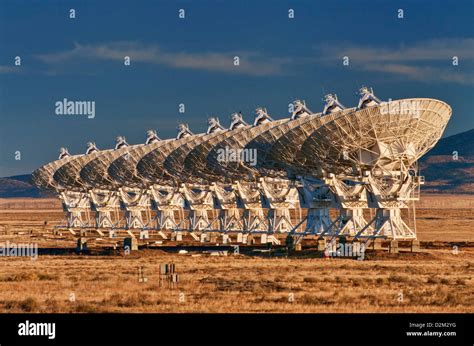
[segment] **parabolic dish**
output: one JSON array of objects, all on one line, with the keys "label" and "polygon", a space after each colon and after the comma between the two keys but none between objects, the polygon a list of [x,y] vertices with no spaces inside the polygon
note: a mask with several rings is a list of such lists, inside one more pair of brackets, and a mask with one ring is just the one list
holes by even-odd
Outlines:
[{"label": "parabolic dish", "polygon": [[172,182],[172,176],[165,170],[164,163],[168,155],[170,154],[180,146],[197,138],[205,136],[207,134],[198,134],[196,135],[191,135],[180,139],[176,139],[158,148],[156,148],[141,158],[137,165],[137,169],[140,175],[146,179],[150,183],[156,184]]},{"label": "parabolic dish", "polygon": [[165,145],[175,139],[168,139],[166,140],[162,140],[152,143],[135,146],[129,150],[127,154],[120,156],[109,165],[108,173],[116,182],[122,186],[141,188],[148,186],[137,170],[137,163],[147,154],[151,151]]},{"label": "parabolic dish", "polygon": [[[288,121],[288,119],[280,119],[282,120],[269,121],[256,126],[250,127],[232,136],[225,139],[213,147],[206,159],[208,167],[214,172],[219,181],[248,180],[254,180],[259,174],[253,165],[257,162],[251,162],[249,158],[252,153],[242,151],[247,145],[250,142],[256,137],[269,129]],[[241,154],[248,156],[246,160],[242,160]],[[232,156],[222,158],[223,154],[225,156],[231,155]]]},{"label": "parabolic dish", "polygon": [[218,135],[203,142],[190,151],[186,157],[184,163],[184,169],[192,174],[192,177],[210,182],[217,181],[217,178],[215,173],[207,164],[206,158],[216,145],[227,138],[234,136],[250,127],[250,125],[246,125],[232,130],[229,129],[219,133]]},{"label": "parabolic dish", "polygon": [[101,151],[97,151],[82,155],[75,158],[59,168],[54,174],[54,180],[61,186],[66,189],[76,191],[86,191],[87,187],[86,182],[84,182],[80,176],[80,173],[83,167],[98,156],[102,155],[107,152],[109,152],[112,150],[105,150]]},{"label": "parabolic dish", "polygon": [[116,189],[121,186],[119,185],[108,172],[109,166],[118,158],[128,154],[130,150],[141,145],[133,145],[131,146],[125,146],[121,148],[103,152],[103,154],[97,156],[86,164],[83,167],[80,172],[81,179],[90,187],[100,187],[101,189],[110,190]]},{"label": "parabolic dish", "polygon": [[[306,166],[306,158],[301,158],[300,154],[301,148],[308,137],[324,123],[353,112],[356,108],[348,108],[340,111],[325,115],[321,113],[312,114],[295,120],[287,124],[282,124],[284,133],[276,143],[270,148],[266,154],[265,160],[262,164],[266,167],[272,167],[276,169],[283,169],[293,175],[297,174],[302,175],[309,173]],[[317,170],[313,170],[312,173],[318,175]]]},{"label": "parabolic dish", "polygon": [[77,159],[80,155],[70,156],[54,161],[43,166],[33,172],[31,178],[32,183],[40,188],[52,191],[56,191],[60,189],[60,185],[58,183],[53,177],[57,170],[72,160]]},{"label": "parabolic dish", "polygon": [[304,162],[304,166],[310,170],[315,169],[319,166],[332,173],[341,173],[349,170],[368,169],[375,167],[391,170],[398,170],[402,164],[406,167],[410,166],[435,145],[441,136],[451,115],[451,108],[444,102],[432,99],[402,99],[355,111],[343,116],[339,116],[330,121],[326,121],[313,132],[306,140],[301,149],[301,156]]},{"label": "parabolic dish", "polygon": [[172,152],[168,155],[164,163],[164,166],[167,171],[173,178],[182,182],[188,182],[193,175],[195,168],[187,170],[185,166],[185,161],[189,153],[198,146],[204,142],[211,140],[226,131],[225,129],[220,129],[212,133],[202,136],[198,136],[192,140],[186,142],[177,148]]}]

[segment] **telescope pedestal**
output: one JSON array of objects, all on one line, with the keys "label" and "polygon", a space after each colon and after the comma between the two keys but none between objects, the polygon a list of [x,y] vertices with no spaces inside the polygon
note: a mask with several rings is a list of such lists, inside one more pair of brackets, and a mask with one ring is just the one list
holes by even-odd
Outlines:
[{"label": "telescope pedestal", "polygon": [[268,228],[262,206],[262,198],[259,184],[236,181],[235,185],[235,189],[241,200],[244,208],[244,221],[245,231],[250,233],[255,232],[267,232]]},{"label": "telescope pedestal", "polygon": [[125,223],[126,221],[125,229],[129,230],[130,229],[142,229],[146,226],[143,220],[142,209],[140,208],[127,207],[125,211]]},{"label": "telescope pedestal", "polygon": [[230,208],[228,209],[221,209],[219,218],[220,220],[220,230],[224,232],[231,231],[241,231],[244,229],[242,221],[242,215],[241,211],[237,208]]},{"label": "telescope pedestal", "polygon": [[261,188],[270,209],[268,214],[269,232],[272,233],[288,233],[294,228],[291,220],[290,209],[295,209],[299,204],[299,198],[296,186],[288,180],[273,178],[261,178],[260,181]]},{"label": "telescope pedestal", "polygon": [[402,218],[401,212],[400,208],[380,208],[376,210],[375,229],[376,235],[384,236],[388,238],[399,239],[416,239],[416,233],[406,224]]},{"label": "telescope pedestal", "polygon": [[331,191],[326,183],[319,181],[311,181],[302,177],[301,182],[300,191],[301,193],[300,206],[307,209],[306,225],[301,235],[319,235],[328,232],[333,225],[331,218],[330,220],[329,208],[332,202]]},{"label": "telescope pedestal", "polygon": [[85,193],[79,192],[68,191],[62,192],[59,196],[62,202],[63,209],[66,213],[66,225],[67,229],[89,227],[89,212],[91,207],[90,202],[89,196]]},{"label": "telescope pedestal", "polygon": [[119,198],[116,191],[102,190],[95,189],[89,191],[89,195],[92,203],[92,208],[96,213],[96,227],[98,230],[103,229],[109,229],[113,228],[117,225],[120,220],[118,216],[115,218],[117,219],[114,223],[114,219],[112,216],[112,212],[117,212],[120,207],[120,203]]},{"label": "telescope pedestal", "polygon": [[281,208],[273,208],[269,210],[268,218],[269,220],[269,232],[274,233],[288,233],[293,229],[293,225],[291,221],[291,217],[289,209]]},{"label": "telescope pedestal", "polygon": [[176,221],[173,209],[158,209],[157,212],[157,229],[162,230],[172,230],[177,228],[178,224]]},{"label": "telescope pedestal", "polygon": [[365,178],[353,178],[349,181],[335,176],[325,179],[332,192],[334,197],[332,205],[340,210],[340,214],[333,224],[324,235],[331,236],[334,238],[340,235],[359,236],[368,236],[373,234],[373,229],[370,222],[365,219],[363,213],[364,209],[368,207],[367,199],[366,182]]},{"label": "telescope pedestal", "polygon": [[241,211],[238,209],[237,200],[237,196],[233,188],[227,189],[220,184],[214,183],[211,185],[211,189],[213,192],[215,197],[216,203],[216,209],[219,209],[219,231],[223,232],[234,231],[242,231],[244,228]]},{"label": "telescope pedestal", "polygon": [[363,208],[342,208],[340,212],[338,227],[336,229],[334,236],[341,235],[347,235],[354,236],[362,230],[367,228],[368,224],[363,215]]},{"label": "telescope pedestal", "polygon": [[120,188],[119,191],[121,201],[121,205],[125,212],[126,229],[143,229],[147,226],[143,218],[143,213],[144,211],[147,215],[151,205],[150,196],[147,190],[135,189],[130,189]]},{"label": "telescope pedestal", "polygon": [[208,231],[212,229],[212,223],[209,219],[208,214],[208,210],[213,210],[213,199],[212,192],[208,187],[200,185],[182,184],[180,191],[181,190],[189,206],[189,231]]},{"label": "telescope pedestal", "polygon": [[109,228],[113,228],[114,224],[112,220],[112,211],[107,208],[95,207],[96,215],[96,228],[99,229]]},{"label": "telescope pedestal", "polygon": [[[376,215],[374,219],[374,234],[392,239],[416,239],[416,231],[411,229],[409,225],[404,220],[402,216],[402,210],[406,210],[409,215],[409,203],[419,200],[419,191],[420,187],[424,182],[424,178],[415,174],[417,170],[411,170],[411,175],[409,169],[405,168],[402,172],[398,171],[388,172],[386,175],[378,177],[369,176],[369,190],[371,194],[371,206],[376,208]],[[413,213],[413,223],[415,226],[415,218]]]},{"label": "telescope pedestal", "polygon": [[245,230],[246,231],[251,233],[256,231],[259,232],[267,232],[268,228],[264,214],[263,209],[258,207],[253,208],[244,210]]},{"label": "telescope pedestal", "polygon": [[181,222],[178,223],[175,217],[175,211],[182,211],[184,204],[184,199],[178,189],[170,186],[156,185],[151,185],[150,191],[153,202],[152,207],[156,210],[156,214],[155,218],[156,222],[156,228],[161,231],[164,230],[175,230],[180,228]]},{"label": "telescope pedestal", "polygon": [[332,225],[332,222],[329,215],[329,207],[323,207],[319,208],[313,207],[315,208],[309,208],[304,233],[318,235],[323,233],[329,230]]}]

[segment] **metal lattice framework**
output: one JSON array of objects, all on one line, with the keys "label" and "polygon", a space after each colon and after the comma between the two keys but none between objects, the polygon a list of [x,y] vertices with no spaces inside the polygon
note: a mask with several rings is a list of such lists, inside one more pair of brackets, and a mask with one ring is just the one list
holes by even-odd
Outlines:
[{"label": "metal lattice framework", "polygon": [[[415,239],[416,233],[406,216],[410,207],[419,197],[419,190],[425,179],[417,175],[417,160],[435,145],[443,133],[451,115],[451,108],[444,102],[432,99],[417,98],[383,102],[374,95],[371,89],[362,87],[357,107],[345,108],[334,94],[325,95],[322,113],[312,113],[303,101],[294,101],[290,119],[273,120],[264,108],[258,108],[253,124],[246,124],[241,113],[234,113],[228,130],[222,126],[217,118],[209,118],[207,133],[193,134],[185,124],[179,125],[176,139],[161,140],[154,131],[148,131],[146,144],[130,145],[121,136],[113,150],[98,150],[94,143],[89,143],[86,154],[73,156],[62,148],[60,158],[34,171],[32,182],[42,188],[57,191],[62,200],[69,229],[83,228],[108,229],[113,237],[115,229],[139,230],[142,238],[149,237],[148,230],[156,231],[165,239],[169,230],[174,240],[182,239],[183,234],[189,234],[196,240],[206,241],[215,232],[221,233],[224,242],[235,240],[248,243],[254,234],[260,234],[262,242],[279,243],[278,234],[289,234],[299,241],[306,236],[328,239],[344,236],[354,239],[362,238]],[[291,211],[306,209],[306,216],[297,218]],[[338,212],[335,218],[330,217],[330,208]],[[95,215],[95,224],[90,223],[90,213]]]}]

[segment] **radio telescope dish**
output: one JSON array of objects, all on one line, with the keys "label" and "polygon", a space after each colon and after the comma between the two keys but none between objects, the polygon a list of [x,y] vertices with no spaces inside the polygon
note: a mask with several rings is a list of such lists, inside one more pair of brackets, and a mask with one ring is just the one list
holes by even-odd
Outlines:
[{"label": "radio telescope dish", "polygon": [[220,132],[215,136],[212,137],[193,148],[186,157],[184,161],[184,169],[192,174],[193,177],[202,179],[208,182],[213,182],[218,180],[215,174],[207,164],[206,158],[209,153],[214,147],[214,146],[227,138],[231,137],[250,127],[243,119],[241,113],[235,113],[231,116],[232,120],[229,129]]},{"label": "radio telescope dish", "polygon": [[188,154],[195,148],[202,143],[222,134],[226,129],[220,125],[218,118],[209,118],[209,126],[205,136],[196,136],[191,140],[184,143],[169,154],[165,160],[164,166],[170,176],[172,176],[174,180],[181,182],[187,182],[195,169],[190,170],[186,170],[184,163]]},{"label": "radio telescope dish", "polygon": [[166,170],[164,166],[164,162],[168,156],[171,153],[182,145],[199,137],[205,136],[204,133],[195,135],[189,130],[188,126],[184,124],[180,124],[178,128],[178,134],[175,140],[172,140],[161,146],[155,148],[141,158],[137,165],[137,169],[141,177],[151,184],[164,183],[170,183],[172,177]]},{"label": "radio telescope dish", "polygon": [[[273,127],[288,121],[287,119],[271,121],[252,126],[232,136],[227,138],[216,144],[207,156],[207,165],[213,170],[220,181],[241,179],[244,180],[254,180],[258,175],[258,171],[253,167],[253,163],[249,160],[252,153],[243,151],[247,144],[264,132]],[[247,154],[247,159],[244,158]],[[243,155],[244,160],[241,159]]]},{"label": "radio telescope dish", "polygon": [[115,159],[109,166],[108,173],[119,185],[123,186],[140,188],[148,186],[144,180],[140,175],[137,169],[138,162],[146,155],[150,152],[174,140],[175,139],[168,139],[166,140],[162,140],[155,142],[131,147],[129,151]]},{"label": "radio telescope dish", "polygon": [[57,160],[47,164],[34,171],[31,176],[31,183],[39,188],[51,191],[59,191],[60,187],[53,177],[56,171],[64,165],[70,161],[76,159],[79,155],[75,156],[71,156],[67,151],[65,148],[61,153],[60,158]]},{"label": "radio telescope dish", "polygon": [[339,116],[322,124],[307,138],[301,149],[307,168],[321,166],[326,170],[336,173],[352,170],[368,170],[377,167],[387,170],[398,170],[411,165],[435,145],[441,136],[451,115],[451,108],[445,103],[439,100],[419,98],[415,99],[404,99],[380,104],[352,112],[343,116]]},{"label": "radio telescope dish", "polygon": [[[283,169],[275,164],[277,163],[269,161],[269,154],[272,148],[280,142],[289,131],[304,122],[309,120],[312,114],[306,113],[310,110],[305,107],[305,112],[300,111],[294,112],[293,117],[284,122],[271,128],[257,136],[246,145],[246,149],[252,149],[257,150],[257,160],[256,167],[262,175],[277,176],[281,176]],[[299,104],[301,101],[296,100],[293,104]],[[299,109],[296,106],[295,109]]]},{"label": "radio telescope dish", "polygon": [[339,107],[331,107],[327,102],[324,108],[327,114],[324,116],[322,112],[308,115],[279,126],[283,134],[271,147],[266,150],[264,157],[260,164],[263,167],[280,170],[286,170],[291,176],[307,174],[307,168],[305,158],[300,158],[300,150],[306,139],[318,128],[324,123],[338,117],[343,116],[355,110],[355,108],[343,109]]},{"label": "radio telescope dish", "polygon": [[108,150],[96,155],[96,157],[83,166],[80,172],[81,179],[86,183],[88,187],[110,190],[116,189],[121,186],[108,174],[108,168],[113,161],[122,156],[127,154],[129,150],[137,147],[137,145],[133,146],[123,146],[113,150]]},{"label": "radio telescope dish", "polygon": [[68,190],[77,191],[87,191],[86,181],[85,183],[80,176],[80,173],[83,167],[98,156],[110,150],[99,151],[94,143],[88,143],[88,148],[86,154],[78,156],[71,160],[67,163],[59,168],[55,173],[53,177],[56,182],[63,188]]}]

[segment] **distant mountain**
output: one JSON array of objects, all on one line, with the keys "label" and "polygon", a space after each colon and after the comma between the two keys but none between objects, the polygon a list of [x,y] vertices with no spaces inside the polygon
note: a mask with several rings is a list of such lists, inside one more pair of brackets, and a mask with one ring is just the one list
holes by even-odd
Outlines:
[{"label": "distant mountain", "polygon": [[[422,188],[422,192],[435,193],[474,193],[474,129],[441,139],[434,148],[425,155],[420,161],[420,174],[425,176],[426,182]],[[30,175],[19,175],[5,178],[0,178],[0,198],[19,197],[51,197],[53,194],[38,189],[29,183]]]},{"label": "distant mountain", "polygon": [[421,158],[420,163],[420,175],[425,176],[426,182],[422,189],[424,192],[437,193],[474,193],[474,129],[441,139],[434,148]]},{"label": "distant mountain", "polygon": [[445,155],[452,156],[455,150],[459,156],[466,158],[470,157],[473,158],[474,156],[474,128],[465,132],[460,133],[447,137],[441,139],[437,144],[424,158],[435,156],[441,156]]},{"label": "distant mountain", "polygon": [[29,180],[32,175],[28,174],[26,175],[21,175],[3,178],[0,178],[0,198],[19,197],[49,197],[54,196],[50,193],[46,192],[40,190],[31,184]]}]

